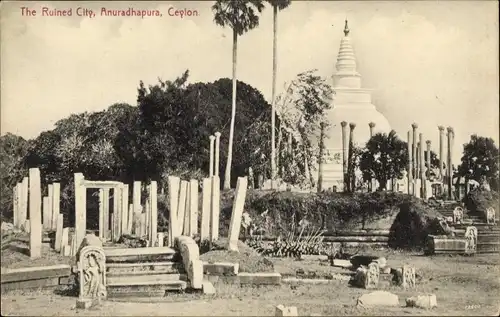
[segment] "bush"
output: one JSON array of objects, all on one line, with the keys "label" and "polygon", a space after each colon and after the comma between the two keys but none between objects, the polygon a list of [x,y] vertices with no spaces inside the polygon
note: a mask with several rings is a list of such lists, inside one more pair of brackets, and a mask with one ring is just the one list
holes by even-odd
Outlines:
[{"label": "bush", "polygon": [[397,210],[399,205],[412,200],[411,196],[398,193],[388,192],[360,193],[336,193],[330,192],[314,193],[273,192],[246,202],[246,210],[254,220],[263,214],[267,216],[267,234],[276,235],[287,233],[293,230],[298,230],[300,221],[305,219],[311,228],[332,231],[339,229],[349,229],[360,224],[364,225],[368,223],[389,215]]},{"label": "bush", "polygon": [[480,213],[482,214],[490,207],[494,208],[498,218],[499,214],[499,201],[500,197],[498,192],[494,191],[487,191],[477,188],[471,191],[464,197],[463,201],[465,205],[468,210],[474,213]]},{"label": "bush", "polygon": [[420,249],[424,247],[428,235],[439,233],[441,229],[439,223],[439,214],[434,210],[429,208],[419,201],[414,200],[410,202],[406,202],[400,205],[400,210],[390,230],[388,243],[389,247],[399,249]]}]

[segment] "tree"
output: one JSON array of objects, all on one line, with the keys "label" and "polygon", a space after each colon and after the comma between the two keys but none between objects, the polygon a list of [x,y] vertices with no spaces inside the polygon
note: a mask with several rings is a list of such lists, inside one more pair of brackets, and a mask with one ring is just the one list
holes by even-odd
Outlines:
[{"label": "tree", "polygon": [[400,178],[408,163],[407,150],[407,144],[397,137],[396,133],[393,129],[389,134],[381,133],[375,134],[367,143],[365,149],[361,155],[360,160],[360,168],[363,174],[364,180],[369,181],[374,178],[379,182],[379,189],[381,190],[385,189],[388,180],[396,178]]},{"label": "tree", "polygon": [[[324,153],[325,149],[321,148],[324,144],[324,140],[329,125],[325,120],[325,114],[327,110],[331,108],[331,102],[334,92],[331,87],[324,78],[316,74],[317,70],[315,69],[298,74],[296,78],[287,85],[285,90],[277,99],[277,105],[279,105],[280,120],[278,143],[281,144],[281,132],[282,128],[286,127],[294,137],[298,136],[297,142],[298,146],[297,151],[301,151],[300,155],[294,154],[290,159],[295,159],[300,156],[304,163],[304,173],[311,170],[314,160],[319,157],[319,152]],[[279,163],[289,165],[294,162],[290,161]],[[310,173],[309,178],[312,183],[313,180],[312,173]],[[322,129],[324,138],[321,134]],[[323,123],[323,129],[320,127]]]},{"label": "tree", "polygon": [[264,8],[262,1],[254,0],[249,1],[241,0],[217,0],[212,9],[214,12],[214,19],[215,23],[223,27],[228,26],[233,30],[233,46],[232,95],[232,112],[230,128],[227,161],[225,172],[224,185],[224,189],[230,189],[233,143],[236,106],[237,81],[236,76],[237,54],[237,38],[252,29],[256,28],[259,24],[259,18],[255,11],[261,13]]},{"label": "tree", "polygon": [[271,152],[271,177],[272,181],[271,183],[272,189],[274,186],[274,181],[276,178],[276,173],[277,165],[276,161],[275,132],[276,127],[275,123],[276,113],[276,87],[277,65],[277,30],[278,10],[282,10],[286,8],[291,4],[291,0],[266,0],[271,4],[273,8],[273,63],[272,96],[271,105],[272,103],[271,120],[271,145],[272,143]]},{"label": "tree", "polygon": [[461,163],[458,167],[457,176],[465,177],[466,181],[470,180],[474,180],[482,184],[486,182],[494,189],[498,189],[499,169],[499,150],[492,138],[478,136],[474,134],[471,137],[470,141],[464,145],[463,155],[461,159]]},{"label": "tree", "polygon": [[8,217],[12,216],[12,206],[13,192],[12,188],[19,182],[21,182],[23,177],[28,175],[26,170],[22,165],[22,161],[28,150],[31,143],[20,136],[8,133],[0,137],[0,214],[3,220],[4,216]]}]

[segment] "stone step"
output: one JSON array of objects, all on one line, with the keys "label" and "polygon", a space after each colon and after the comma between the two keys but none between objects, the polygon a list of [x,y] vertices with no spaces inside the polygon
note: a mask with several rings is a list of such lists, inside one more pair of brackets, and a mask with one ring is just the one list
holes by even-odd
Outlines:
[{"label": "stone step", "polygon": [[172,261],[177,254],[177,251],[171,248],[167,247],[149,247],[145,248],[105,248],[104,250],[106,257],[106,263],[125,262],[129,262],[133,263],[138,262],[149,262]]},{"label": "stone step", "polygon": [[486,234],[488,235],[478,235],[478,244],[489,242],[498,243],[500,243],[500,235]]},{"label": "stone step", "polygon": [[110,298],[139,297],[164,297],[167,291],[181,291],[185,290],[187,286],[187,281],[175,280],[173,281],[166,281],[153,283],[143,282],[134,283],[118,284],[107,284],[107,297]]},{"label": "stone step", "polygon": [[477,253],[500,253],[500,243],[496,242],[490,242],[486,243],[482,242],[484,243],[478,243],[477,248]]},{"label": "stone step", "polygon": [[168,261],[164,262],[151,262],[129,263],[109,263],[106,265],[108,274],[113,273],[119,273],[142,272],[146,272],[150,271],[154,272],[183,273],[185,272],[182,262],[177,262]]},{"label": "stone step", "polygon": [[129,285],[144,285],[139,283],[145,283],[145,285],[152,285],[160,283],[183,280],[183,281],[187,280],[186,274],[168,274],[148,271],[146,272],[116,273],[110,273],[106,274],[106,280],[108,285],[114,285],[118,286]]}]

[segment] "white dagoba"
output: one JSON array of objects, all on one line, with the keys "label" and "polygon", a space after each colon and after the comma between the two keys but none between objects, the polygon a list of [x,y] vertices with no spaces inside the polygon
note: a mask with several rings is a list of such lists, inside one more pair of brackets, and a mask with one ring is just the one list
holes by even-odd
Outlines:
[{"label": "white dagoba", "polygon": [[342,191],[344,187],[343,179],[342,156],[342,132],[341,121],[347,122],[346,133],[346,146],[348,152],[349,132],[349,123],[356,123],[353,135],[354,145],[363,147],[370,138],[370,122],[374,123],[373,134],[381,132],[388,133],[392,130],[388,121],[382,113],[378,112],[371,99],[371,90],[362,88],[361,81],[361,76],[357,70],[356,60],[349,33],[348,23],[346,19],[345,23],[344,36],[341,41],[336,66],[336,72],[333,76],[333,88],[335,92],[332,107],[326,114],[328,120],[331,125],[327,133],[327,137],[325,140],[325,145],[328,155],[323,166],[323,181],[322,188],[326,190],[336,188],[337,191]]}]

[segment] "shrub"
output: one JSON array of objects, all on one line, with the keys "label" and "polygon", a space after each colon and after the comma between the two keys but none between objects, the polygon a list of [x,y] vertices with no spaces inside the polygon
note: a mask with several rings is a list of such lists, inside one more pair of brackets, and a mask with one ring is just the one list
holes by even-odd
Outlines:
[{"label": "shrub", "polygon": [[471,191],[464,197],[463,201],[467,209],[475,213],[482,213],[486,211],[490,207],[494,208],[498,218],[499,212],[499,201],[500,197],[498,192],[494,191],[489,191],[481,190],[480,188],[476,188]]}]

